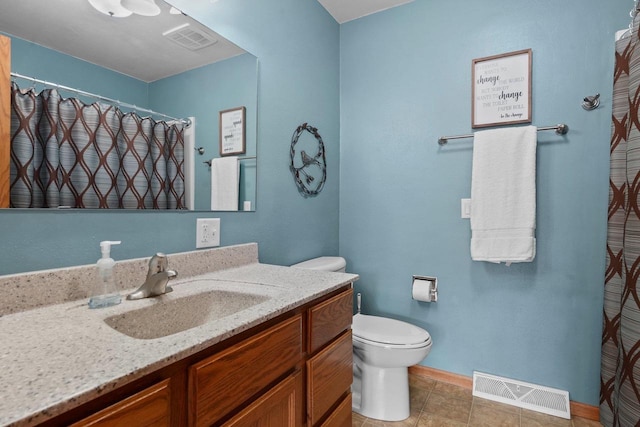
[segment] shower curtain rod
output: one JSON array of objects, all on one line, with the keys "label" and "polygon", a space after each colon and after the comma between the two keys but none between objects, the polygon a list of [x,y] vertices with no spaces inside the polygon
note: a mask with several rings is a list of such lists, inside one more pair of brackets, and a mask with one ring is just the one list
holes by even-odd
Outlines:
[{"label": "shower curtain rod", "polygon": [[[559,124],[554,126],[538,127],[537,131],[555,130],[557,135],[564,135],[568,133],[569,129],[568,125],[564,124]],[[442,146],[443,145],[447,144],[448,140],[453,139],[461,139],[472,138],[475,136],[472,134],[465,134],[467,135],[447,136],[438,138],[438,144]]]},{"label": "shower curtain rod", "polygon": [[115,104],[119,106],[135,110],[135,111],[147,113],[152,115],[159,116],[172,120],[178,121],[186,125],[187,127],[191,125],[191,120],[183,118],[179,119],[165,114],[124,102],[88,92],[78,89],[43,80],[19,74],[19,73],[12,72],[9,74],[13,77],[19,78],[42,84],[46,86],[54,87],[58,89],[74,92],[80,95],[94,98],[108,103]]}]

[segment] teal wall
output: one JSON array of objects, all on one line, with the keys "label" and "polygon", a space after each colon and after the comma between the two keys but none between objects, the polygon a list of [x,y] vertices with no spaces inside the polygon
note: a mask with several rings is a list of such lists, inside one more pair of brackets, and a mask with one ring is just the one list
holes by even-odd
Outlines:
[{"label": "teal wall", "polygon": [[[205,147],[205,155],[195,155],[195,210],[210,210],[211,178],[211,169],[202,162],[219,156],[219,129],[218,112],[242,106],[246,108],[245,122],[246,156],[256,154],[256,140],[258,65],[256,57],[248,53],[205,66],[151,83],[149,89],[149,105],[151,109],[176,117],[187,115],[196,117],[196,147]],[[240,161],[241,179],[240,210],[243,201],[249,200],[255,208],[256,159]]]},{"label": "teal wall", "polygon": [[[364,294],[363,311],[406,320],[430,330],[435,346],[422,364],[468,376],[476,370],[569,390],[572,400],[598,405],[601,320],[607,211],[608,169],[614,30],[628,26],[629,0],[503,1],[491,0],[461,4],[444,0],[421,0],[339,26],[315,0],[220,0],[174,0],[175,5],[259,57],[258,180],[258,210],[254,213],[53,212],[10,210],[0,211],[0,274],[89,263],[97,259],[100,239],[123,239],[112,255],[118,259],[194,249],[196,217],[222,217],[222,245],[258,241],[262,263],[288,264],[325,253],[346,256],[349,270],[362,275],[355,288]],[[438,136],[470,133],[470,72],[472,59],[526,48],[533,49],[533,123],[540,126],[566,122],[572,131],[563,139],[550,132],[539,134],[538,167],[538,253],[535,262],[505,267],[469,260],[469,221],[460,218],[460,199],[470,196],[472,142],[458,141],[439,149]],[[328,179],[322,194],[306,200],[298,195],[288,170],[289,145],[294,128],[305,121],[319,128],[327,147]],[[417,303],[410,298],[411,274],[437,275],[441,286],[438,304]],[[582,97],[600,92],[603,106],[589,113],[579,108]]]},{"label": "teal wall", "polygon": [[[221,245],[251,242],[259,242],[261,262],[280,264],[290,264],[325,253],[336,254],[338,250],[339,116],[339,26],[317,1],[279,0],[276,4],[259,0],[222,0],[214,4],[207,0],[174,2],[177,6],[258,57],[260,62],[259,80],[258,157],[258,211],[250,213],[173,212],[147,212],[113,211],[106,212],[5,210],[0,212],[0,235],[4,241],[0,248],[0,274],[4,274],[93,263],[100,255],[98,242],[107,239],[121,239],[124,243],[113,250],[112,255],[115,259],[149,256],[157,251],[170,252],[195,250],[196,217],[221,217]],[[327,147],[327,162],[330,175],[322,193],[314,199],[303,199],[298,193],[288,168],[290,139],[295,127],[304,122],[308,122],[319,128]]]},{"label": "teal wall", "polygon": [[[341,25],[340,43],[341,77],[341,121],[340,254],[347,259],[348,270],[362,275],[355,291],[363,293],[363,311],[409,321],[430,330],[434,345],[423,365],[469,376],[476,370],[568,390],[572,400],[598,405],[600,349],[608,190],[608,171],[614,32],[627,26],[632,2],[625,0],[510,1],[488,0],[461,3],[444,0],[417,0],[409,4]],[[571,129],[565,139],[550,132],[540,133],[537,168],[537,256],[533,263],[499,265],[470,261],[470,220],[460,218],[460,199],[470,197],[472,140],[453,141],[441,149],[436,142],[439,136],[471,133],[471,59],[529,48],[533,49],[533,124],[543,126],[566,122]],[[435,305],[411,300],[412,274],[435,275],[439,281],[439,300]],[[600,92],[603,106],[589,113],[579,107],[583,97]]]}]

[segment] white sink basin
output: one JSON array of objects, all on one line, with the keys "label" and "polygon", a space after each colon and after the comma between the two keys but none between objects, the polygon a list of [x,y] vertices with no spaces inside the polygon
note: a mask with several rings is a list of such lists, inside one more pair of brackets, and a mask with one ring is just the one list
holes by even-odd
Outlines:
[{"label": "white sink basin", "polygon": [[164,337],[188,330],[233,314],[268,300],[268,296],[225,290],[213,290],[178,298],[170,298],[159,297],[155,298],[155,304],[109,317],[104,320],[106,324],[118,332],[137,339],[152,339]]}]

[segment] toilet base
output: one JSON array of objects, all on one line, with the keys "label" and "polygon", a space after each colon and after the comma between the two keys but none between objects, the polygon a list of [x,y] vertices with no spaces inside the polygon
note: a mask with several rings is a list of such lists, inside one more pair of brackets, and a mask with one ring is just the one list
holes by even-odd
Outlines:
[{"label": "toilet base", "polygon": [[410,417],[410,405],[408,371],[408,367],[390,368],[381,368],[372,366],[361,362],[354,365],[353,403],[352,410],[368,418],[386,421],[400,421]]}]

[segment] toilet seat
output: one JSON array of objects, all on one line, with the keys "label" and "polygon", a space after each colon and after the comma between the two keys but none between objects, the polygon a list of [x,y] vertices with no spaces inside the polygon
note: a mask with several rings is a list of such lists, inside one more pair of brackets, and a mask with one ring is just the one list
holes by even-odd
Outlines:
[{"label": "toilet seat", "polygon": [[395,344],[373,341],[369,340],[353,335],[353,341],[374,346],[382,347],[390,349],[417,349],[431,346],[431,341],[427,341],[415,344]]},{"label": "toilet seat", "polygon": [[292,265],[292,267],[307,269],[312,270],[317,270],[335,272],[344,272],[346,266],[346,262],[344,258],[340,257],[328,256],[324,256],[305,261]]},{"label": "toilet seat", "polygon": [[425,347],[431,345],[431,338],[428,332],[421,328],[408,323],[393,319],[368,315],[357,314],[353,316],[352,332],[354,341],[389,348],[403,348],[408,349]]}]

